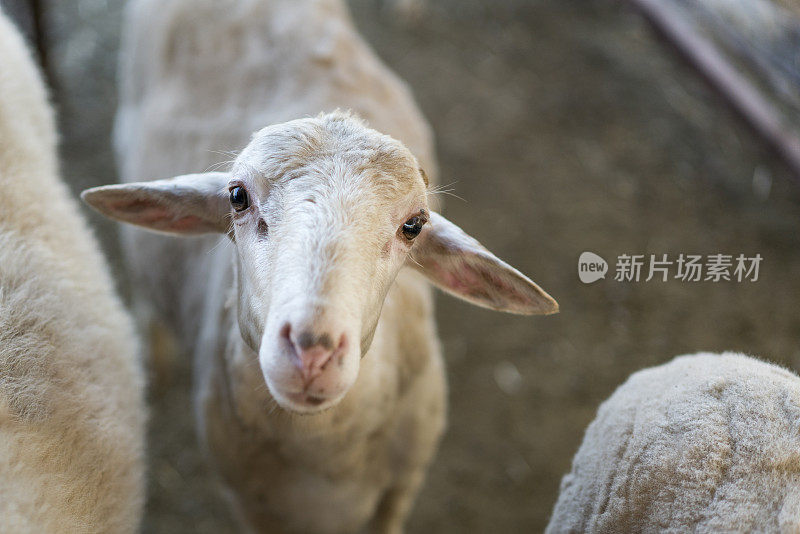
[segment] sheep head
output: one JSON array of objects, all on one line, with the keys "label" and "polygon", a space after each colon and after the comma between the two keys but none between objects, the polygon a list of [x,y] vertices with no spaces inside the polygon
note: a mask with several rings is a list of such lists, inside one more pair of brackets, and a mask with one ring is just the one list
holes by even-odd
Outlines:
[{"label": "sheep head", "polygon": [[366,127],[359,119],[346,114],[336,113],[269,126],[255,133],[247,147],[237,157],[230,172],[207,172],[148,182],[104,186],[84,191],[82,199],[106,216],[157,231],[185,235],[213,232],[226,233],[235,244],[239,327],[243,339],[257,355],[270,393],[282,407],[293,412],[312,413],[337,404],[356,381],[361,358],[370,346],[386,295],[400,269],[406,266],[417,269],[443,290],[480,306],[520,314],[545,314],[557,312],[557,303],[528,278],[496,257],[448,220],[428,208],[427,181],[415,158],[400,142]]}]

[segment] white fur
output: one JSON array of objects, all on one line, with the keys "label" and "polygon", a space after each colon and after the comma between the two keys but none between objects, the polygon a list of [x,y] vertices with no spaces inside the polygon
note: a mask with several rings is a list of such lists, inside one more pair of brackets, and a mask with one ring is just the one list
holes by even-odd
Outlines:
[{"label": "white fur", "polygon": [[[196,361],[196,407],[202,440],[244,523],[255,531],[321,532],[400,531],[444,427],[445,385],[429,286],[413,269],[402,269],[413,250],[399,228],[410,216],[424,212],[429,220],[415,265],[446,288],[460,282],[447,275],[456,268],[470,272],[471,289],[496,275],[522,312],[555,311],[555,303],[532,282],[497,259],[444,218],[430,212],[422,169],[435,178],[431,133],[404,84],[382,65],[356,32],[340,0],[138,0],[129,7],[123,51],[121,104],[116,133],[124,181],[139,182],[206,170],[222,159],[218,151],[242,148],[253,130],[258,130],[228,171],[89,190],[83,198],[108,216],[157,230],[187,234],[213,230],[228,232],[234,246],[214,236],[183,240],[128,231],[127,248],[140,299],[151,304],[153,321],[166,320]],[[302,382],[283,331],[290,324],[292,336],[306,328],[344,341],[332,362],[309,387]],[[229,188],[246,187],[252,206],[238,215],[227,202]],[[390,137],[372,130],[352,115],[336,113],[286,122],[339,108],[351,108]],[[498,309],[514,308],[476,290],[473,300]]]},{"label": "white fur", "polygon": [[666,364],[635,373],[600,407],[573,462],[572,471],[562,480],[561,491],[547,533],[578,532],[800,532],[800,378],[785,369],[736,353],[713,354],[703,353],[677,358]]},{"label": "white fur", "polygon": [[0,531],[22,533],[61,532],[137,532],[143,505],[143,452],[144,430],[143,380],[132,325],[116,296],[99,248],[57,172],[55,124],[42,82],[18,32],[0,11],[0,190],[0,340]]}]

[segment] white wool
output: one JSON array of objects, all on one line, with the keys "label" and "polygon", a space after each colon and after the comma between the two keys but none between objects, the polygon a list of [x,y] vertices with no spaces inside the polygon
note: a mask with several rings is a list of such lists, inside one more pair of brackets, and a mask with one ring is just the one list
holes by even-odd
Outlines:
[{"label": "white wool", "polygon": [[143,381],[132,324],[116,295],[100,250],[57,171],[55,124],[44,86],[19,33],[0,10],[0,187],[4,191],[0,198],[0,531],[19,533],[64,532],[137,532],[144,498],[143,473],[144,408]]},{"label": "white wool", "polygon": [[800,377],[782,368],[737,353],[699,354],[678,357],[666,364],[634,373],[599,409],[573,461],[572,470],[564,478],[547,532],[771,532],[800,533]]},{"label": "white wool", "polygon": [[[431,293],[427,284],[409,269],[401,272],[387,295],[372,346],[363,359],[356,384],[338,406],[316,415],[296,416],[275,408],[253,353],[242,344],[233,302],[226,304],[234,281],[231,246],[215,236],[191,239],[163,237],[129,229],[126,233],[127,249],[140,300],[151,305],[153,322],[166,320],[196,361],[196,406],[202,441],[242,520],[257,532],[280,526],[281,530],[307,532],[352,532],[367,524],[386,531],[400,531],[444,426],[445,390],[443,367],[434,325]],[[124,182],[158,179],[203,170],[229,158],[218,151],[242,149],[252,132],[271,124],[341,108],[356,111],[369,125],[398,139],[408,146],[431,178],[436,176],[431,133],[405,85],[379,61],[355,30],[344,4],[338,0],[200,0],[137,0],[128,9],[121,67],[121,99],[115,135]]]}]

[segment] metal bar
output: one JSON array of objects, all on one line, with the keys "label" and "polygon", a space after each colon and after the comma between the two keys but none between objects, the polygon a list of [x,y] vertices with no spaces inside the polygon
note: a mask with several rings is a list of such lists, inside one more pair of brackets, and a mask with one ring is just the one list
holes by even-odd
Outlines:
[{"label": "metal bar", "polygon": [[713,43],[703,37],[664,4],[663,0],[629,0],[641,13],[654,29],[677,50],[680,55],[708,82],[747,123],[752,129],[770,145],[791,169],[796,179],[800,184],[800,138],[784,122],[775,106],[762,96],[752,83],[739,73],[717,49]]}]

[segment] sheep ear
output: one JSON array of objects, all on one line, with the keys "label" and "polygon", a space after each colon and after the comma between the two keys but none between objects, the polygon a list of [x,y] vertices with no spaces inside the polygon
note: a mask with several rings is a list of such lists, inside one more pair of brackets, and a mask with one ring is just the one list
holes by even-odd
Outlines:
[{"label": "sheep ear", "polygon": [[173,234],[190,235],[209,233],[225,233],[229,230],[230,216],[230,206],[225,190],[229,177],[229,173],[209,172],[197,174],[184,175],[165,180],[111,185],[92,188],[82,192],[81,197],[88,205],[107,217],[146,228],[155,231]]},{"label": "sheep ear", "polygon": [[406,264],[417,269],[441,289],[453,295],[479,306],[517,314],[550,314],[558,312],[558,303],[536,284],[524,275],[492,254],[477,241],[438,213],[431,213],[430,219],[416,239],[411,251],[411,261]]}]

